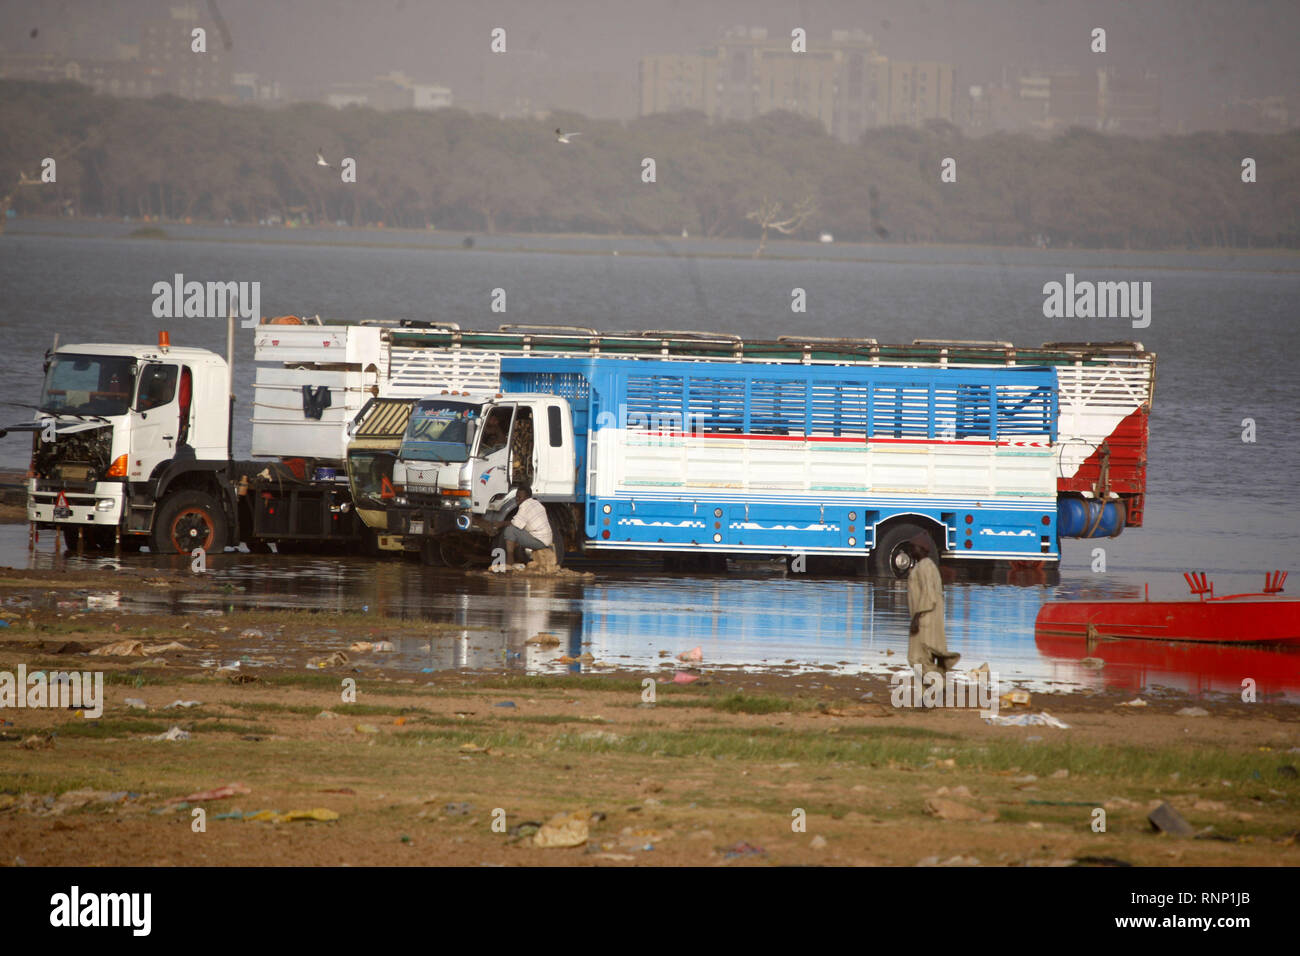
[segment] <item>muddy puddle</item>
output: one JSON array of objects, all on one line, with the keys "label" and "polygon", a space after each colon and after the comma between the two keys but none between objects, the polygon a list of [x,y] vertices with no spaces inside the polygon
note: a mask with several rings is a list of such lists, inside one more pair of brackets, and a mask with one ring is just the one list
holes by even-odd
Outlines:
[{"label": "muddy puddle", "polygon": [[[254,667],[277,659],[273,645],[220,624],[230,612],[277,610],[360,613],[384,622],[391,652],[352,654],[352,664],[417,674],[464,668],[546,673],[612,668],[658,669],[671,678],[677,653],[699,646],[705,668],[886,675],[905,665],[908,615],[903,582],[835,576],[787,575],[777,564],[745,563],[724,574],[665,574],[652,562],[574,561],[573,566],[595,574],[557,579],[478,575],[424,567],[414,560],[237,554],[211,556],[201,582],[188,574],[189,560],[142,554],[120,558],[59,554],[48,535],[29,552],[25,525],[0,525],[0,565],[66,575],[71,586],[9,592],[6,610],[33,607],[64,612],[95,611],[184,616],[192,627],[218,641],[208,665]],[[962,653],[961,668],[987,663],[1003,682],[1037,692],[1118,689],[1140,693],[1177,692],[1239,694],[1243,676],[1255,679],[1260,694],[1300,703],[1300,653],[1266,649],[1123,641],[1089,654],[1082,642],[1051,643],[1035,637],[1033,623],[1042,601],[1077,596],[1140,597],[1143,585],[1124,576],[1065,571],[1049,580],[977,581],[962,575],[945,585],[949,649]],[[323,626],[307,638],[313,653],[347,652],[354,642],[371,640],[363,622],[357,631]],[[1152,595],[1181,595],[1181,577],[1149,573]],[[98,570],[123,576],[124,587],[101,586],[105,576],[82,588],[76,579]],[[150,573],[173,575],[181,586],[134,587]],[[558,639],[548,647],[528,642],[543,631]],[[1107,661],[1100,669],[1081,662],[1091,655]],[[420,621],[438,622],[437,634],[429,634]],[[411,621],[409,628],[391,626],[394,619]]]}]

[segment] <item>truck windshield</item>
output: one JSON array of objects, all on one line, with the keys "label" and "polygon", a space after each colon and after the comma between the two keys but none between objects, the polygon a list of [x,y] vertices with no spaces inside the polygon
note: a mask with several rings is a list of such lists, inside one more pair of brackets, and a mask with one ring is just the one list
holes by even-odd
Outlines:
[{"label": "truck windshield", "polygon": [[447,462],[465,462],[468,458],[468,450],[479,415],[479,406],[441,400],[420,401],[414,407],[400,448],[399,457],[408,460]]},{"label": "truck windshield", "polygon": [[123,414],[128,411],[134,390],[135,360],[129,356],[106,356],[67,354],[56,354],[51,360],[41,395],[40,410],[47,413],[109,416]]}]

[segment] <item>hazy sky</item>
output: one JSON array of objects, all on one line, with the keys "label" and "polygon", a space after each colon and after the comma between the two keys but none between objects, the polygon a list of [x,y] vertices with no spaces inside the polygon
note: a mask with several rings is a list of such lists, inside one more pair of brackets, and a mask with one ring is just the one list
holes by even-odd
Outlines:
[{"label": "hazy sky", "polygon": [[[725,26],[766,26],[770,35],[787,35],[794,26],[806,27],[812,48],[834,28],[862,28],[875,36],[882,54],[907,59],[938,59],[955,63],[961,86],[997,78],[1004,67],[1087,68],[1108,63],[1123,69],[1152,70],[1161,75],[1166,118],[1190,117],[1207,102],[1235,96],[1285,95],[1300,109],[1300,3],[1295,0],[785,0],[475,0],[469,3],[428,0],[215,0],[232,33],[234,66],[282,82],[298,96],[338,82],[363,81],[392,69],[449,85],[460,101],[478,99],[486,72],[498,66],[488,48],[490,28],[505,27],[511,51],[544,53],[546,69],[566,73],[598,71],[619,74],[635,92],[638,56],[658,52],[691,52],[713,43]],[[142,20],[167,11],[168,0],[0,0],[0,44],[6,50],[91,52],[84,47],[133,39]],[[1107,28],[1109,50],[1103,57],[1088,51],[1089,31],[1097,25]],[[28,39],[32,26],[41,29],[37,39]]]}]

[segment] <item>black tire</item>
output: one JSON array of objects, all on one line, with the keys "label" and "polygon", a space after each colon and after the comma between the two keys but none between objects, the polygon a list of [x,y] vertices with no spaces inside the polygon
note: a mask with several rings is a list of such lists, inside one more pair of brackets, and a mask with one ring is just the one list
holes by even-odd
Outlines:
[{"label": "black tire", "polygon": [[555,555],[556,567],[563,567],[567,544],[567,538],[563,529],[556,523],[552,522],[552,534],[553,540],[552,545]]},{"label": "black tire", "polygon": [[218,502],[210,495],[201,491],[182,491],[168,498],[161,507],[156,518],[150,541],[151,551],[167,554],[190,553],[194,547],[203,547],[207,553],[221,553],[229,537],[226,517]]},{"label": "black tire", "polygon": [[436,539],[440,559],[442,564],[448,567],[460,570],[467,570],[474,566],[481,561],[481,556],[462,535],[450,534]]},{"label": "black tire", "polygon": [[445,562],[441,554],[440,540],[426,537],[420,540],[419,558],[422,565],[433,567],[445,566]]},{"label": "black tire", "polygon": [[911,558],[900,548],[904,543],[917,536],[923,534],[929,537],[931,545],[931,556],[937,559],[941,552],[930,530],[915,524],[906,523],[892,525],[882,536],[880,540],[872,551],[870,557],[872,572],[878,576],[905,577],[912,566]]}]

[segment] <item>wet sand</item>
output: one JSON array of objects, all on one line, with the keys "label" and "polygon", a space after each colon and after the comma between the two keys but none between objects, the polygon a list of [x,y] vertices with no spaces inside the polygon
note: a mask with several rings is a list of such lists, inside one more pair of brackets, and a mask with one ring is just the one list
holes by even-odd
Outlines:
[{"label": "wet sand", "polygon": [[[100,720],[51,709],[0,709],[0,839],[4,864],[244,864],[769,865],[773,864],[1190,865],[1296,865],[1300,714],[1292,704],[1160,692],[1134,708],[1119,691],[1033,695],[1031,703],[1002,713],[1049,712],[1070,728],[991,726],[972,709],[894,708],[885,677],[715,668],[706,660],[682,671],[698,680],[676,686],[671,658],[658,670],[605,667],[606,661],[566,661],[567,648],[554,648],[549,671],[523,675],[504,658],[499,668],[418,673],[394,666],[383,642],[422,640],[433,646],[475,638],[438,621],[295,611],[206,611],[193,614],[135,614],[38,604],[44,588],[102,587],[95,571],[64,579],[48,571],[0,571],[0,670],[104,671],[106,704]],[[117,589],[166,589],[185,575],[142,569],[105,573]],[[1195,834],[1181,839],[1153,832],[1146,814],[1167,800]],[[577,814],[546,830],[577,846],[538,847],[537,827],[559,814]],[[243,819],[320,808],[336,821]],[[233,782],[249,793],[183,799]],[[130,657],[89,653],[114,642]],[[151,740],[176,726],[189,740]],[[195,833],[194,808],[204,809],[207,830]],[[654,705],[645,701],[645,680],[656,680]],[[1093,831],[1098,808],[1105,811],[1106,832]],[[1193,705],[1206,716],[1179,715]]]}]

